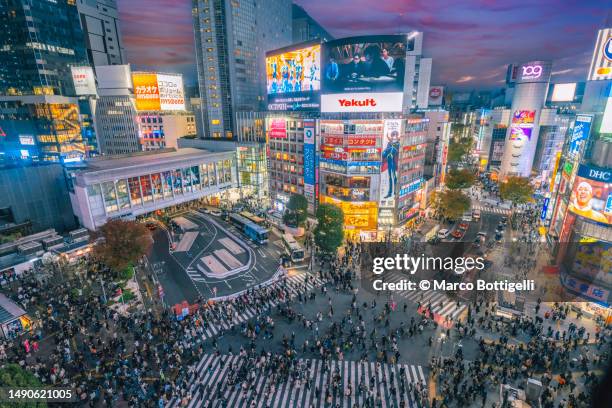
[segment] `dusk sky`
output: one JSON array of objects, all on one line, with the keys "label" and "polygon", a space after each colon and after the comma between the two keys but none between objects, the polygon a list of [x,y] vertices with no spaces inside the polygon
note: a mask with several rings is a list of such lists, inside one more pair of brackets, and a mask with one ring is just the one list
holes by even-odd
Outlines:
[{"label": "dusk sky", "polygon": [[[339,37],[372,33],[395,33],[415,30],[424,31],[424,56],[433,58],[432,84],[448,86],[453,89],[477,89],[502,87],[507,64],[537,59],[553,59],[553,82],[585,80],[598,29],[610,22],[611,0],[463,0],[459,2],[452,0],[298,0],[301,6],[334,36]],[[118,0],[123,35],[128,61],[138,68],[185,74],[187,84],[195,84],[196,73],[190,0]]]}]

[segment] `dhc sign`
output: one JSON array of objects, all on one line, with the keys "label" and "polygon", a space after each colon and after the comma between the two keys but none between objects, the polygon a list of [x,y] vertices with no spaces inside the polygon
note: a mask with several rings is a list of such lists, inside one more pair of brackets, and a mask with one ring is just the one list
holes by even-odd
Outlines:
[{"label": "dhc sign", "polygon": [[598,167],[581,165],[580,166],[577,173],[578,176],[586,178],[603,182],[608,182],[612,181],[612,169],[600,168]]}]

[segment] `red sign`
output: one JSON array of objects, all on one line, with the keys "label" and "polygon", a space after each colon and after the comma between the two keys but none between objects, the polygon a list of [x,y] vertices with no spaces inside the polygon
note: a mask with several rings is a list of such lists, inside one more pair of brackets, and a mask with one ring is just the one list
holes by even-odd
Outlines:
[{"label": "red sign", "polygon": [[326,151],[324,152],[323,153],[323,158],[337,160],[347,160],[348,158],[348,153],[344,152]]},{"label": "red sign", "polygon": [[270,124],[269,137],[274,138],[287,139],[286,127],[286,123],[285,119],[271,119]]},{"label": "red sign", "polygon": [[375,136],[349,136],[348,143],[349,146],[375,146],[377,141],[377,137]]},{"label": "red sign", "polygon": [[324,142],[325,144],[336,145],[342,145],[343,143],[343,137],[339,137],[325,136],[324,138]]}]

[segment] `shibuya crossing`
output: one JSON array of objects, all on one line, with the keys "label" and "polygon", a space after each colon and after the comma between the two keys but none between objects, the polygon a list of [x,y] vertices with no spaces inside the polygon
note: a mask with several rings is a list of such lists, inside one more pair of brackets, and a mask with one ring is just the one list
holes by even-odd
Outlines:
[{"label": "shibuya crossing", "polygon": [[601,2],[585,0],[577,7],[558,0],[510,6],[470,0],[460,3],[294,0],[233,1],[91,0],[2,0],[0,8],[0,192],[0,407],[50,406],[155,408],[597,408],[610,406],[612,363],[612,23]]}]

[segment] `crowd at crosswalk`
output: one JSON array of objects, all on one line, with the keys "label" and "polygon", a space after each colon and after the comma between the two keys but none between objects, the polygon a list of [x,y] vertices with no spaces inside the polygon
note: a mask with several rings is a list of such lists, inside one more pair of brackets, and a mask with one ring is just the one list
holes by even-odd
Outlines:
[{"label": "crowd at crosswalk", "polygon": [[[410,407],[426,395],[426,383],[424,371],[421,366],[401,364],[384,364],[371,362],[307,359],[292,360],[274,357],[269,354],[260,354],[250,355],[243,351],[237,355],[206,354],[193,371],[189,387],[189,392],[185,397],[189,408],[230,406],[235,407],[317,407],[330,406],[351,407],[355,406]],[[169,407],[181,406],[183,401],[176,399],[170,402]]]}]

